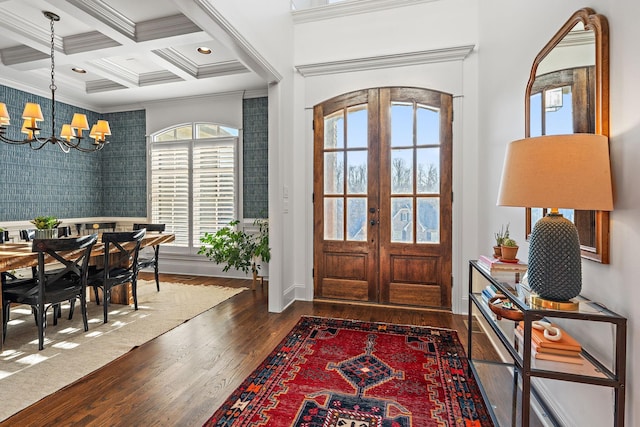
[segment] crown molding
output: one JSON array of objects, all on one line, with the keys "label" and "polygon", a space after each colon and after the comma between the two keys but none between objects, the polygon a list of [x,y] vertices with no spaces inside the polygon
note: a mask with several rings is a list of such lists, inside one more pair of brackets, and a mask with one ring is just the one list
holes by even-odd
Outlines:
[{"label": "crown molding", "polygon": [[151,51],[156,55],[164,60],[169,63],[185,72],[194,77],[196,77],[198,72],[198,65],[177,50],[173,48],[167,48]]},{"label": "crown molding", "polygon": [[101,79],[97,80],[93,80],[86,83],[86,92],[89,94],[97,93],[116,90],[122,89],[126,89],[127,86],[122,85],[107,79]]},{"label": "crown molding", "polygon": [[67,2],[86,13],[132,40],[135,40],[136,32],[136,27],[135,23],[119,12],[110,6],[105,1],[99,0],[67,0]]},{"label": "crown molding", "polygon": [[11,47],[0,50],[0,57],[3,64],[9,66],[29,62],[43,60],[49,58],[51,56],[25,45],[21,45],[19,46]]},{"label": "crown molding", "polygon": [[139,86],[148,86],[176,82],[183,81],[183,79],[176,75],[170,72],[165,70],[166,71],[159,71],[144,73],[140,75],[139,82]]},{"label": "crown molding", "polygon": [[197,72],[197,78],[201,79],[206,78],[223,76],[227,75],[231,75],[250,72],[241,62],[236,60],[232,60],[208,65],[200,66]]},{"label": "crown molding", "polygon": [[141,22],[136,25],[136,41],[145,41],[159,39],[192,33],[200,32],[203,30],[182,14],[169,16]]},{"label": "crown molding", "polygon": [[84,52],[97,50],[112,47],[120,46],[121,44],[98,31],[93,31],[91,32],[68,36],[64,38],[65,53],[70,54],[74,54]]},{"label": "crown molding", "polygon": [[351,0],[342,2],[324,5],[307,9],[295,10],[291,12],[294,24],[317,21],[336,18],[357,14],[366,13],[412,5],[432,2],[441,0]]},{"label": "crown molding", "polygon": [[451,61],[460,61],[465,59],[470,53],[474,49],[474,45],[461,46],[423,51],[405,53],[353,59],[310,64],[299,65],[295,66],[296,70],[304,77],[359,71],[373,70],[384,68],[409,66]]}]

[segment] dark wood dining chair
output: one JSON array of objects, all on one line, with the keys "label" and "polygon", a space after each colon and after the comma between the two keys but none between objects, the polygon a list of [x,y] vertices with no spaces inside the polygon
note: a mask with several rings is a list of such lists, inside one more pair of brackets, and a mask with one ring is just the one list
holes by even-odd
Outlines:
[{"label": "dark wood dining chair", "polygon": [[102,241],[104,245],[104,253],[102,267],[92,271],[88,279],[88,285],[94,289],[96,303],[100,304],[98,288],[102,289],[103,319],[106,324],[108,320],[108,306],[110,302],[112,288],[131,283],[132,293],[135,310],[138,310],[137,293],[138,256],[141,243],[146,233],[145,229],[129,232],[106,232],[102,234]]},{"label": "dark wood dining chair", "polygon": [[[3,292],[3,331],[6,337],[7,325],[10,315],[10,307],[12,303],[26,304],[31,306],[36,318],[36,323],[38,328],[39,350],[44,349],[44,336],[47,310],[53,307],[53,323],[57,324],[60,304],[69,300],[71,306],[68,319],[72,318],[76,299],[79,299],[83,318],[84,330],[88,332],[88,324],[86,308],[86,289],[90,256],[92,248],[97,240],[97,234],[87,236],[65,239],[33,239],[32,251],[37,252],[38,258],[37,277],[20,285],[7,288]],[[47,271],[50,265],[50,258],[57,260],[53,272]]]},{"label": "dark wood dining chair", "polygon": [[[159,283],[159,267],[158,265],[160,245],[154,245],[148,254],[143,250],[138,261],[139,269],[153,267],[157,290],[158,291],[160,290]],[[134,230],[146,229],[147,233],[155,232],[156,233],[161,233],[165,231],[166,225],[164,224],[153,224],[149,223],[147,224],[134,224],[133,227]]]}]

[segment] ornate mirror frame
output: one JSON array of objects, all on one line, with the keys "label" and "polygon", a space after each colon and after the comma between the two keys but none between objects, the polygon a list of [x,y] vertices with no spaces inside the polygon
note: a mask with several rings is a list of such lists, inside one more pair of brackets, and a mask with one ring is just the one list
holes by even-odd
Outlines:
[{"label": "ornate mirror frame", "polygon": [[[542,61],[560,44],[576,25],[582,23],[585,30],[594,31],[595,41],[594,45],[595,53],[595,63],[593,73],[593,95],[594,106],[591,110],[594,116],[592,126],[594,133],[609,136],[609,39],[608,20],[602,15],[596,14],[592,8],[584,8],[575,12],[538,54],[533,63],[525,95],[525,137],[531,137],[531,99],[538,68]],[[609,211],[581,211],[589,216],[590,233],[593,237],[591,244],[584,244],[581,240],[581,254],[583,258],[606,264],[609,264]],[[526,208],[526,238],[528,239],[532,229],[532,215],[531,208]]]}]

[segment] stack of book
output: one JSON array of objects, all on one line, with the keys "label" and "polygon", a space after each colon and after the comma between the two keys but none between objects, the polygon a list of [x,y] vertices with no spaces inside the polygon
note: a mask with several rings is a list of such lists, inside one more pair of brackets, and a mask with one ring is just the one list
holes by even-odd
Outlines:
[{"label": "stack of book", "polygon": [[[544,337],[543,331],[532,328],[531,353],[535,359],[574,364],[583,364],[584,360],[581,355],[582,348],[579,342],[565,331],[560,329],[562,336],[559,341],[552,341]],[[515,335],[518,347],[521,350],[524,338],[523,322],[520,322],[515,330]],[[551,326],[557,327],[556,324]]]},{"label": "stack of book", "polygon": [[493,257],[481,255],[478,260],[478,265],[486,271],[499,282],[515,283],[519,283],[521,279],[528,267],[526,263],[518,262],[505,262]]}]

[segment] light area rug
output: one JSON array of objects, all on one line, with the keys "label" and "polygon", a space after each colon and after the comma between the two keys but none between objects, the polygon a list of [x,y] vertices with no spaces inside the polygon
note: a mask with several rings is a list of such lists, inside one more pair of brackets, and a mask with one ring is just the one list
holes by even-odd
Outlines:
[{"label": "light area rug", "polygon": [[215,286],[204,286],[162,282],[158,293],[154,281],[138,280],[138,312],[132,306],[110,304],[108,323],[103,323],[103,308],[92,301],[88,301],[89,332],[84,332],[78,303],[72,320],[68,320],[68,305],[63,307],[62,316],[54,326],[49,312],[44,350],[38,351],[37,328],[29,306],[18,306],[11,309],[11,317],[7,330],[7,336],[0,358],[0,421],[4,419],[125,354],[133,348],[145,343],[248,288],[234,288]]}]

